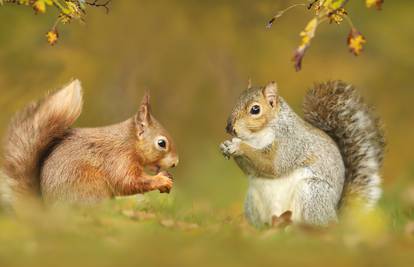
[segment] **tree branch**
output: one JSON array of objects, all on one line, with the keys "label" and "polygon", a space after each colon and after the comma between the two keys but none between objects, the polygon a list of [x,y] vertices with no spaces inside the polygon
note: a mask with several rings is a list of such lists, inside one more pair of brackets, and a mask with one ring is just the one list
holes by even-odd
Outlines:
[{"label": "tree branch", "polygon": [[111,2],[111,0],[107,0],[106,2],[102,3],[99,2],[99,0],[95,0],[92,2],[88,2],[86,1],[85,3],[90,6],[98,7],[102,7],[105,8],[107,15],[109,12],[109,8],[108,6]]}]

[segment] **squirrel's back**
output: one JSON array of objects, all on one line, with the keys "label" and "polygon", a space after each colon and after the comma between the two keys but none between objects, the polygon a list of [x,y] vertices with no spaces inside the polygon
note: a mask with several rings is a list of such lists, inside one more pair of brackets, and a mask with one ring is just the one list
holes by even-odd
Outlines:
[{"label": "squirrel's back", "polygon": [[331,81],[324,83],[318,84],[308,92],[303,105],[305,120],[328,134],[337,144],[340,150],[345,164],[346,172],[346,177],[342,195],[341,206],[348,205],[355,202],[361,203],[365,206],[370,207],[374,205],[378,200],[381,194],[379,170],[382,164],[385,144],[384,135],[379,120],[365,103],[354,87],[341,81]]},{"label": "squirrel's back", "polygon": [[16,114],[11,121],[4,141],[4,151],[3,170],[5,174],[5,185],[10,186],[12,199],[6,201],[14,203],[21,197],[26,198],[32,196],[40,195],[40,174],[42,161],[49,151],[58,140],[64,136],[67,130],[75,121],[79,117],[82,107],[82,92],[80,82],[74,79],[71,83],[55,93],[48,95],[43,99],[37,102],[32,103]]}]

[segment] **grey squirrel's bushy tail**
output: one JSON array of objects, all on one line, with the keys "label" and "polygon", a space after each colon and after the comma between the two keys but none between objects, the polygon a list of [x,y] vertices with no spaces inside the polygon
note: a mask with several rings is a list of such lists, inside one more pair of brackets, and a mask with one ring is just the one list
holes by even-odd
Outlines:
[{"label": "grey squirrel's bushy tail", "polygon": [[40,196],[41,192],[40,187],[40,174],[42,161],[48,151],[59,138],[63,137],[66,131],[75,121],[79,117],[82,107],[82,92],[80,82],[74,79],[71,83],[55,93],[48,95],[42,100],[30,104],[16,114],[11,121],[4,141],[3,168],[2,182],[1,187],[3,201],[9,202],[12,205],[21,198],[29,198],[35,196]]},{"label": "grey squirrel's bushy tail", "polygon": [[336,141],[343,157],[346,169],[346,178],[342,195],[340,206],[346,206],[355,202],[360,203],[367,207],[371,207],[376,204],[381,195],[379,170],[382,164],[385,144],[383,132],[379,120],[365,103],[354,87],[341,81],[331,81],[325,83],[317,84],[314,88],[310,90],[305,98],[303,107],[305,120],[324,131]]}]

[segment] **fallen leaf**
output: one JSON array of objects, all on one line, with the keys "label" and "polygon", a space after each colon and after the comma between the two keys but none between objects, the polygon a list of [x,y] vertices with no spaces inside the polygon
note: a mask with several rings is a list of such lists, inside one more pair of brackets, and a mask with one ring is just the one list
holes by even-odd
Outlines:
[{"label": "fallen leaf", "polygon": [[414,186],[412,185],[410,186],[408,186],[403,192],[401,196],[401,198],[404,204],[410,207],[414,207]]},{"label": "fallen leaf", "polygon": [[160,223],[161,225],[167,228],[176,228],[182,230],[186,230],[184,231],[198,229],[199,227],[199,225],[194,223],[189,223],[181,221],[175,221],[172,219],[164,219],[160,221]]},{"label": "fallen leaf", "polygon": [[128,210],[124,210],[123,209],[122,214],[131,219],[136,220],[146,220],[155,219],[156,217],[156,215],[152,213],[141,211]]},{"label": "fallen leaf", "polygon": [[411,221],[407,223],[405,227],[405,232],[406,236],[412,238],[410,237],[414,237],[414,221]]},{"label": "fallen leaf", "polygon": [[293,224],[292,223],[292,218],[291,220],[292,214],[292,212],[290,211],[285,211],[285,212],[280,215],[281,216],[275,216],[277,215],[272,216],[272,227],[275,228],[279,229],[283,229],[289,225]]},{"label": "fallen leaf", "polygon": [[174,226],[175,226],[175,221],[171,219],[164,219],[160,221],[160,224],[165,227],[170,228]]},{"label": "fallen leaf", "polygon": [[199,228],[199,225],[194,223],[181,222],[177,222],[176,226],[182,230],[194,230]]}]

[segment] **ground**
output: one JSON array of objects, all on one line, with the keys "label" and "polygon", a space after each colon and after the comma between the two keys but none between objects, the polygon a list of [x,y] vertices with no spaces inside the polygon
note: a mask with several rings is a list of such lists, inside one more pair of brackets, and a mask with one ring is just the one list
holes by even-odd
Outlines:
[{"label": "ground", "polygon": [[4,212],[0,219],[0,266],[135,266],[139,265],[150,266],[172,265],[183,266],[273,266],[281,264],[291,266],[317,266],[324,265],[347,266],[414,266],[414,227],[412,223],[414,216],[410,189],[401,187],[391,192],[387,192],[378,209],[368,215],[353,213],[344,216],[341,223],[328,229],[313,229],[295,226],[284,229],[254,229],[246,223],[239,209],[224,209],[213,210],[207,204],[193,203],[182,204],[174,194],[162,195],[155,192],[142,196],[113,200],[96,207],[70,209],[61,207],[46,211],[28,210],[16,217]]}]

